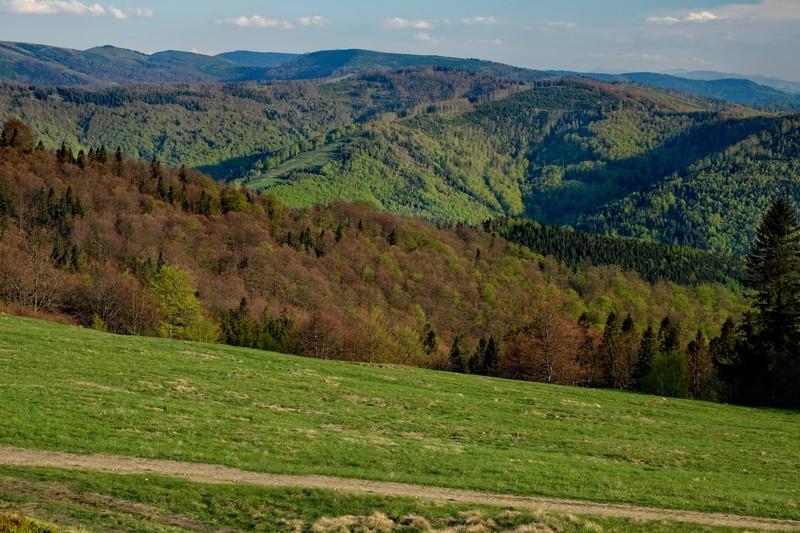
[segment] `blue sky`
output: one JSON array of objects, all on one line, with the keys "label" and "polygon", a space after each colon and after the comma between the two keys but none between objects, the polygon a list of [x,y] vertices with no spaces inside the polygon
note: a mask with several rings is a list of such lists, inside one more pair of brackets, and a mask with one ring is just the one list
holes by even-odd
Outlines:
[{"label": "blue sky", "polygon": [[583,70],[629,71],[716,70],[773,75],[799,81],[800,75],[800,0],[406,0],[389,2],[376,0],[297,0],[293,1],[243,0],[0,0],[0,40],[26,41],[78,48],[109,44],[150,52],[165,49],[191,50],[208,53],[240,49],[297,52],[337,48],[363,48],[400,52],[435,54],[491,59],[526,67]]}]

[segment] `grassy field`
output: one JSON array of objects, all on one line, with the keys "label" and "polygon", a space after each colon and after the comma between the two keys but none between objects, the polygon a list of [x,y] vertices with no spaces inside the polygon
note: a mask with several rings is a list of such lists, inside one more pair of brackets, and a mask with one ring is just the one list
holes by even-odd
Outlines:
[{"label": "grassy field", "polygon": [[346,364],[218,346],[116,336],[28,319],[0,315],[0,445],[90,453],[99,452],[222,464],[250,470],[280,473],[322,474],[531,495],[540,495],[800,519],[800,413],[743,408],[606,391],[558,387],[404,368]]},{"label": "grassy field", "polygon": [[18,509],[65,529],[79,527],[94,530],[158,531],[201,530],[283,531],[341,531],[341,525],[349,526],[347,530],[382,532],[392,530],[409,531],[427,531],[427,525],[438,530],[463,531],[505,531],[522,526],[530,527],[529,531],[615,531],[681,533],[699,531],[712,532],[737,531],[732,529],[707,527],[689,524],[616,519],[604,517],[581,517],[513,511],[483,506],[425,503],[415,499],[354,495],[332,491],[196,484],[158,476],[120,475],[62,471],[50,469],[27,469],[0,467],[0,531],[3,531],[3,515]]},{"label": "grassy field", "polygon": [[280,178],[291,172],[299,170],[306,170],[311,172],[315,172],[334,159],[344,143],[344,141],[338,141],[323,146],[315,150],[304,152],[288,160],[276,167],[266,172],[263,177],[255,179],[248,183],[248,186],[256,190],[264,189],[279,182]]}]

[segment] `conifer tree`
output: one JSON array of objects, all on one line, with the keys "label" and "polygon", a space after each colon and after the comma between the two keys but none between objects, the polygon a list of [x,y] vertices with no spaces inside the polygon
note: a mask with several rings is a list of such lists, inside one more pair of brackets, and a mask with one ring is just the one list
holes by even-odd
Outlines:
[{"label": "conifer tree", "polygon": [[498,353],[496,341],[493,336],[490,336],[485,348],[484,357],[484,373],[487,375],[493,375],[497,373],[498,367]]},{"label": "conifer tree", "polygon": [[118,146],[115,152],[114,159],[114,168],[113,173],[118,177],[122,176],[122,169],[123,157],[121,147]]},{"label": "conifer tree", "polygon": [[461,335],[455,337],[449,355],[450,370],[454,372],[463,373],[464,371],[463,355],[461,346],[462,340]]},{"label": "conifer tree", "polygon": [[764,336],[769,338],[770,342],[775,350],[783,352],[797,348],[800,335],[800,226],[792,209],[786,201],[781,199],[772,206],[758,230],[748,262],[747,275],[747,286],[754,292],[753,299],[756,312],[755,321]]},{"label": "conifer tree", "polygon": [[436,334],[432,328],[431,324],[426,324],[422,336],[422,344],[425,351],[428,356],[433,355],[437,351],[438,347],[438,340]]},{"label": "conifer tree", "polygon": [[756,234],[747,266],[747,286],[751,290],[754,310],[747,318],[745,326],[745,342],[741,347],[736,367],[738,400],[750,403],[767,404],[785,406],[800,406],[800,225],[792,208],[787,201],[779,198],[768,211]]},{"label": "conifer tree", "polygon": [[658,352],[658,343],[655,331],[651,325],[644,332],[641,339],[637,356],[637,360],[633,375],[633,385],[636,389],[641,390],[644,380],[651,373],[653,362]]},{"label": "conifer tree", "polygon": [[691,396],[696,399],[709,399],[713,367],[708,343],[702,331],[698,330],[694,338],[689,344],[686,351],[686,358],[689,371],[689,386]]},{"label": "conifer tree", "polygon": [[603,385],[615,387],[618,385],[617,379],[618,362],[617,360],[621,346],[621,338],[622,334],[620,325],[617,319],[617,315],[612,310],[607,318],[600,346],[600,358],[602,366],[602,375],[600,379]]},{"label": "conifer tree", "polygon": [[468,364],[469,372],[472,374],[476,374],[480,375],[485,374],[485,355],[487,342],[485,338],[481,337],[475,351],[469,360]]}]

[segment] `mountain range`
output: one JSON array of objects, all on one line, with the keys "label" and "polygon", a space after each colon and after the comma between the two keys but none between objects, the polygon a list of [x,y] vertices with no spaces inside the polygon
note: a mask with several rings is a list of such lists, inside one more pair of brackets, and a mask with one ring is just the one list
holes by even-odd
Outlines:
[{"label": "mountain range", "polygon": [[300,54],[242,51],[228,52],[212,56],[182,51],[162,51],[150,55],[111,46],[101,46],[82,51],[35,44],[0,42],[0,80],[28,85],[101,87],[159,83],[204,83],[312,79],[382,70],[428,66],[457,69],[490,74],[520,81],[531,82],[550,77],[583,76],[607,81],[643,84],[776,111],[800,111],[800,95],[789,81],[776,88],[777,80],[757,80],[697,73],[683,77],[652,73],[606,74],[531,70],[483,60],[387,53],[364,50],[331,50]]}]

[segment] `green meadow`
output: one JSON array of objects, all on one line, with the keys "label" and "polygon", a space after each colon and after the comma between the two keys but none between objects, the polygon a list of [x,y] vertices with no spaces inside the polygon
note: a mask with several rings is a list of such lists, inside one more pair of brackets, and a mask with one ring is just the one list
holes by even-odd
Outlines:
[{"label": "green meadow", "polygon": [[726,532],[738,530],[692,524],[524,512],[483,506],[429,503],[409,498],[389,498],[373,495],[357,495],[330,491],[198,484],[157,476],[127,475],[0,467],[0,530],[17,515],[3,509],[21,508],[57,527],[20,530],[24,533],[53,533],[74,529],[100,531],[273,531],[326,532],[356,531],[387,531],[412,532],[435,530],[462,531],[547,531],[573,532],[588,531],[622,531],[650,533]]},{"label": "green meadow", "polygon": [[[119,336],[29,319],[0,315],[0,445],[84,453],[106,453],[228,465],[254,471],[293,474],[319,474],[528,495],[537,495],[796,519],[800,518],[800,412],[746,408],[625,393],[518,382],[408,368],[334,362],[223,346]],[[5,467],[1,476],[45,477],[58,475]],[[102,483],[100,474],[87,474],[86,482]],[[220,493],[256,488],[219,488]],[[123,483],[139,483],[132,476]]]}]

